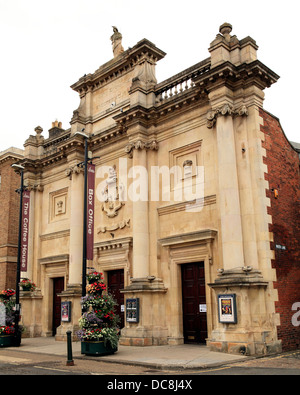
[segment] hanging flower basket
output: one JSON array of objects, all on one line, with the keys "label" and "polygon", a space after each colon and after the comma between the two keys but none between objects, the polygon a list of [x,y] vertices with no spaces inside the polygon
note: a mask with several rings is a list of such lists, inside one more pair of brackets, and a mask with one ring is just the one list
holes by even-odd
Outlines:
[{"label": "hanging flower basket", "polygon": [[33,292],[36,288],[36,287],[35,283],[30,280],[27,278],[23,278],[20,283],[20,286],[23,291],[29,291]]},{"label": "hanging flower basket", "polygon": [[99,272],[95,271],[91,272],[90,272],[86,277],[89,284],[91,284],[95,282],[101,282],[99,281],[103,280],[103,274]]},{"label": "hanging flower basket", "polygon": [[92,295],[102,295],[102,292],[106,290],[106,285],[103,283],[98,282],[95,282],[88,284],[86,287],[87,292]]},{"label": "hanging flower basket", "polygon": [[0,292],[0,299],[4,300],[8,300],[16,294],[15,290],[11,289],[7,289]]}]

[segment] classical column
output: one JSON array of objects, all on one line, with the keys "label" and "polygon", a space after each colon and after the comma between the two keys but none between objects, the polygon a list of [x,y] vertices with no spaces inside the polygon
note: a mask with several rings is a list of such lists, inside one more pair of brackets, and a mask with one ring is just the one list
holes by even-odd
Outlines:
[{"label": "classical column", "polygon": [[34,337],[41,336],[42,328],[42,321],[40,312],[42,308],[43,297],[41,291],[42,280],[40,271],[41,267],[38,263],[40,257],[41,245],[40,237],[42,220],[41,222],[42,208],[42,195],[43,187],[37,184],[32,186],[29,182],[27,189],[31,193],[30,200],[29,240],[28,259],[28,263],[27,272],[21,272],[21,278],[27,277],[35,283],[37,287],[35,291],[33,292],[20,291],[20,300],[22,308],[21,325],[26,328],[25,335],[27,337]]},{"label": "classical column", "polygon": [[55,339],[59,341],[66,341],[67,339],[66,331],[71,329],[73,339],[77,340],[76,333],[79,328],[78,322],[81,315],[82,314],[81,309],[80,299],[82,295],[82,248],[83,244],[82,240],[83,210],[83,194],[84,178],[82,173],[82,169],[78,167],[76,161],[66,170],[66,174],[70,177],[71,181],[70,186],[70,228],[69,251],[69,275],[68,282],[64,291],[59,294],[62,302],[71,302],[71,317],[70,322],[61,322],[61,325],[57,329]]},{"label": "classical column", "polygon": [[75,165],[73,168],[70,192],[71,201],[70,216],[70,232],[69,275],[69,284],[78,284],[82,282],[82,235],[83,213],[83,188],[84,178],[79,168]]},{"label": "classical column", "polygon": [[30,193],[29,236],[28,263],[27,272],[22,272],[20,277],[26,277],[30,279],[37,284],[41,283],[40,282],[40,270],[39,265],[37,265],[38,260],[40,257],[40,237],[41,231],[40,227],[42,222],[41,223],[42,207],[42,194],[44,187],[39,184],[35,184],[33,185],[29,182],[27,189]]},{"label": "classical column", "polygon": [[139,193],[131,197],[134,199],[133,204],[133,215],[132,219],[133,239],[133,278],[136,279],[146,278],[149,274],[149,241],[148,196],[148,187],[147,164],[147,152],[144,143],[140,142],[140,149],[138,148],[133,150],[133,171],[135,178],[139,174],[139,186],[145,190],[140,190]]},{"label": "classical column", "polygon": [[132,224],[133,234],[133,279],[145,279],[150,275],[149,256],[150,247],[149,246],[149,190],[148,181],[147,150],[158,151],[158,144],[156,140],[152,140],[148,142],[139,139],[128,144],[125,150],[129,157],[133,159],[132,163],[132,167],[128,176],[133,179],[133,181],[129,188],[128,198],[132,200],[133,210]]},{"label": "classical column", "polygon": [[217,148],[218,156],[218,183],[219,191],[218,196],[220,211],[220,219],[222,244],[223,266],[224,270],[227,270],[244,266],[243,238],[241,218],[241,212],[239,192],[234,131],[232,115],[233,117],[233,109],[227,104],[220,109],[213,111],[208,115],[209,127],[215,125],[216,129]]}]

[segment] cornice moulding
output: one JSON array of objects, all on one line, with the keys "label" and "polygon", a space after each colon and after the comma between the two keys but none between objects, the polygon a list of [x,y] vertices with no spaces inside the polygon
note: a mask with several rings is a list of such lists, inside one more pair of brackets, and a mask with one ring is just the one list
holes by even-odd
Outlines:
[{"label": "cornice moulding", "polygon": [[202,230],[188,233],[184,234],[175,235],[164,238],[158,240],[163,247],[167,247],[176,246],[188,243],[203,242],[207,242],[207,241],[215,239],[217,235],[217,231],[212,229],[204,229],[206,230]]},{"label": "cornice moulding", "polygon": [[205,88],[211,91],[215,89],[216,83],[224,84],[225,83],[233,89],[237,89],[241,87],[244,87],[250,84],[257,84],[262,89],[269,87],[279,79],[280,77],[274,72],[258,60],[248,63],[244,63],[238,66],[235,65],[228,61],[224,62],[208,71],[207,72],[196,77],[192,80],[200,87]]}]

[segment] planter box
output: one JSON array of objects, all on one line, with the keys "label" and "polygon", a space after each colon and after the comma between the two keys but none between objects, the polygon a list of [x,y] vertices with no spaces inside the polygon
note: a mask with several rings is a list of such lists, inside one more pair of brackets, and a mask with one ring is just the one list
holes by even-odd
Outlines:
[{"label": "planter box", "polygon": [[115,349],[108,345],[104,346],[104,342],[98,341],[92,342],[94,341],[82,341],[81,344],[81,354],[90,355],[95,355],[99,356],[104,355],[109,355],[114,353],[119,349],[115,348]]},{"label": "planter box", "polygon": [[13,335],[0,335],[0,347],[8,347],[15,346],[15,336]]}]

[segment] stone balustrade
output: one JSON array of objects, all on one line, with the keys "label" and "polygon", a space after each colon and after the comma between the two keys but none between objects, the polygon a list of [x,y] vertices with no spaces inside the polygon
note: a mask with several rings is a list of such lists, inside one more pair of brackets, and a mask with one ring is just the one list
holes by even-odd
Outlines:
[{"label": "stone balustrade", "polygon": [[155,93],[156,95],[156,105],[158,105],[166,102],[166,100],[176,97],[194,88],[195,85],[193,81],[194,78],[210,70],[210,60],[206,59],[185,70],[162,82],[156,85]]}]

